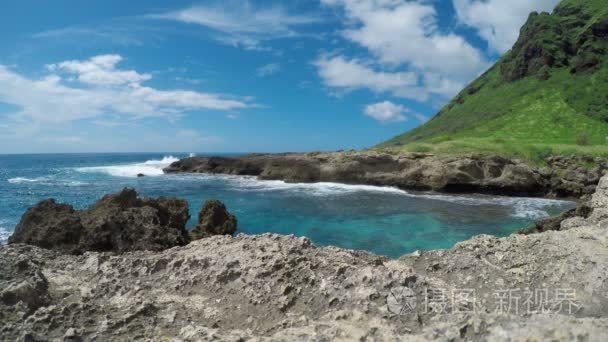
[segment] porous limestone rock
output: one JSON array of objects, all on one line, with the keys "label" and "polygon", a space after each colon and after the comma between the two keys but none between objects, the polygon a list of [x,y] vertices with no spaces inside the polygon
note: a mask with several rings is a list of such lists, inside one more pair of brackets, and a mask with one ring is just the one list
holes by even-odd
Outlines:
[{"label": "porous limestone rock", "polygon": [[[390,186],[408,190],[431,190],[445,192],[467,192],[519,196],[541,196],[578,198],[592,193],[599,179],[608,168],[608,164],[605,160],[582,157],[550,157],[546,159],[547,167],[537,168],[527,165],[521,161],[498,157],[464,156],[455,157],[416,153],[390,153],[378,151],[359,152],[305,153],[270,154],[254,154],[235,158],[215,157],[193,157],[183,159],[172,164],[163,171],[167,173],[204,173],[257,176],[261,179],[291,182],[334,182]],[[598,165],[590,169],[579,166],[592,163]]]},{"label": "porous limestone rock", "polygon": [[605,217],[608,192],[608,176],[602,181],[593,201],[593,212],[570,229],[529,235],[514,235],[504,238],[482,235],[459,243],[451,249],[413,253],[394,260],[364,252],[330,247],[317,248],[306,238],[268,234],[257,236],[215,236],[161,252],[137,251],[121,254],[89,252],[78,256],[21,244],[0,246],[0,292],[2,296],[0,303],[0,340],[60,340],[65,338],[89,340],[240,340],[329,341],[333,340],[492,341],[532,340],[568,341],[573,340],[604,341],[608,325],[608,227],[590,217]]}]

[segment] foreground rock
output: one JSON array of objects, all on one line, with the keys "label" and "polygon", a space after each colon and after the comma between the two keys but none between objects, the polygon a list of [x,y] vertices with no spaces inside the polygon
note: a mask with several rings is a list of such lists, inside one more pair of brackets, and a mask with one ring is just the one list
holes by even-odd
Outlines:
[{"label": "foreground rock", "polygon": [[237,220],[235,216],[230,214],[223,203],[217,200],[207,200],[203,206],[199,214],[197,226],[189,232],[191,240],[195,240],[216,235],[233,235],[237,229]]},{"label": "foreground rock", "polygon": [[183,246],[189,242],[185,227],[189,217],[187,202],[173,198],[140,199],[134,189],[125,189],[119,193],[106,196],[90,208],[82,211],[76,211],[72,206],[58,203],[51,199],[40,202],[25,213],[8,243],[24,243],[41,247],[58,250],[65,253],[78,254],[88,251],[107,251],[119,253],[138,250],[147,250],[158,251],[177,246]]},{"label": "foreground rock", "polygon": [[521,234],[531,234],[549,231],[557,231],[562,230],[562,223],[567,220],[572,218],[583,219],[583,220],[589,217],[593,210],[590,206],[589,201],[583,199],[578,203],[576,208],[567,211],[557,216],[545,218],[538,221],[532,226],[518,231]]},{"label": "foreground rock", "polygon": [[458,244],[450,250],[417,253],[392,260],[370,254],[331,247],[317,248],[304,238],[274,235],[252,236],[216,236],[160,252],[140,251],[119,255],[91,252],[80,255],[69,255],[22,244],[0,246],[0,340],[51,340],[55,339],[114,340],[274,340],[295,341],[366,340],[461,341],[465,340],[496,341],[528,340],[533,341],[604,341],[608,323],[608,177],[603,179],[590,203],[591,212],[588,218],[570,218],[562,230],[530,235],[514,235],[504,239],[482,235]]},{"label": "foreground rock", "polygon": [[[261,179],[276,180],[283,180],[287,182],[331,182],[391,186],[414,190],[430,190],[446,192],[468,192],[520,196],[544,196],[577,198],[593,193],[595,186],[608,167],[605,160],[579,157],[553,157],[546,160],[548,167],[542,168],[533,168],[520,161],[498,157],[488,158],[472,156],[466,157],[453,157],[414,153],[391,154],[380,152],[336,152],[331,153],[281,154],[257,154],[234,158],[213,157],[209,158],[195,157],[184,159],[174,163],[165,169],[165,173],[209,173],[257,176]],[[598,164],[592,168],[586,168],[581,165],[591,163]]]}]

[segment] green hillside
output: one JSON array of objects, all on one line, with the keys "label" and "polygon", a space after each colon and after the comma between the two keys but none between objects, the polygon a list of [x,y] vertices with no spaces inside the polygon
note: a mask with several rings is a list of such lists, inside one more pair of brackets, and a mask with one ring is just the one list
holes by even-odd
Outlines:
[{"label": "green hillside", "polygon": [[493,153],[536,158],[543,155],[568,153],[573,154],[608,155],[608,0],[563,0],[553,13],[532,13],[521,31],[518,41],[492,68],[470,84],[425,125],[383,143],[377,147],[452,153]]}]

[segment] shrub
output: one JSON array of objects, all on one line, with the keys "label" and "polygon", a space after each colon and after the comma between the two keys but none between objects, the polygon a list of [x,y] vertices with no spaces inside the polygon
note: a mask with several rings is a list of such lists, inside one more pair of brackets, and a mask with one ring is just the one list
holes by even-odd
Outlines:
[{"label": "shrub", "polygon": [[431,147],[427,145],[417,144],[413,144],[409,146],[408,151],[411,152],[415,152],[424,153],[432,151],[432,149]]},{"label": "shrub", "polygon": [[591,144],[591,140],[589,134],[585,131],[580,131],[576,137],[576,144],[582,146],[587,146]]}]

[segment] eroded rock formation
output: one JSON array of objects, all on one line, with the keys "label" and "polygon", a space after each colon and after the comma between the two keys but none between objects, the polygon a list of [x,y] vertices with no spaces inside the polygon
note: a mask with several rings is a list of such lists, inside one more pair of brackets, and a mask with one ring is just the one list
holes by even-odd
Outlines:
[{"label": "eroded rock formation", "polygon": [[562,230],[529,235],[515,235],[505,238],[482,235],[460,243],[450,250],[418,252],[393,260],[367,253],[330,247],[318,248],[305,238],[273,235],[251,236],[215,236],[161,252],[139,251],[122,254],[90,252],[77,256],[20,244],[0,246],[0,323],[0,340],[49,340],[58,339],[111,340],[288,340],[372,340],[454,341],[571,340],[604,341],[608,323],[608,177],[604,177],[589,203],[590,212],[587,218],[573,217],[561,223]]},{"label": "eroded rock formation", "polygon": [[72,206],[58,203],[51,199],[40,202],[25,213],[8,243],[24,243],[67,253],[78,254],[87,251],[108,251],[120,253],[138,250],[147,250],[158,251],[188,243],[188,237],[185,227],[189,217],[188,205],[186,201],[173,198],[139,198],[135,190],[127,188],[118,193],[105,196],[90,208],[80,211],[75,210]]},{"label": "eroded rock formation", "polygon": [[191,240],[195,240],[216,235],[233,235],[237,229],[237,220],[235,216],[230,214],[223,203],[217,200],[207,200],[204,204],[199,214],[197,226],[190,231],[190,236]]},{"label": "eroded rock formation", "polygon": [[[393,186],[408,190],[429,190],[460,193],[467,192],[519,196],[545,196],[578,198],[593,192],[600,177],[608,168],[608,163],[603,160],[586,160],[582,157],[553,157],[546,160],[548,167],[534,168],[520,161],[499,157],[488,158],[475,156],[461,157],[440,156],[417,153],[406,153],[392,154],[380,152],[336,152],[332,153],[280,154],[256,154],[235,158],[212,157],[208,158],[199,157],[187,158],[174,163],[165,169],[165,173],[208,173],[257,176],[261,179],[274,180],[283,180],[287,182],[340,182],[345,183]],[[580,167],[585,163],[597,163],[596,167],[590,168]]]}]

